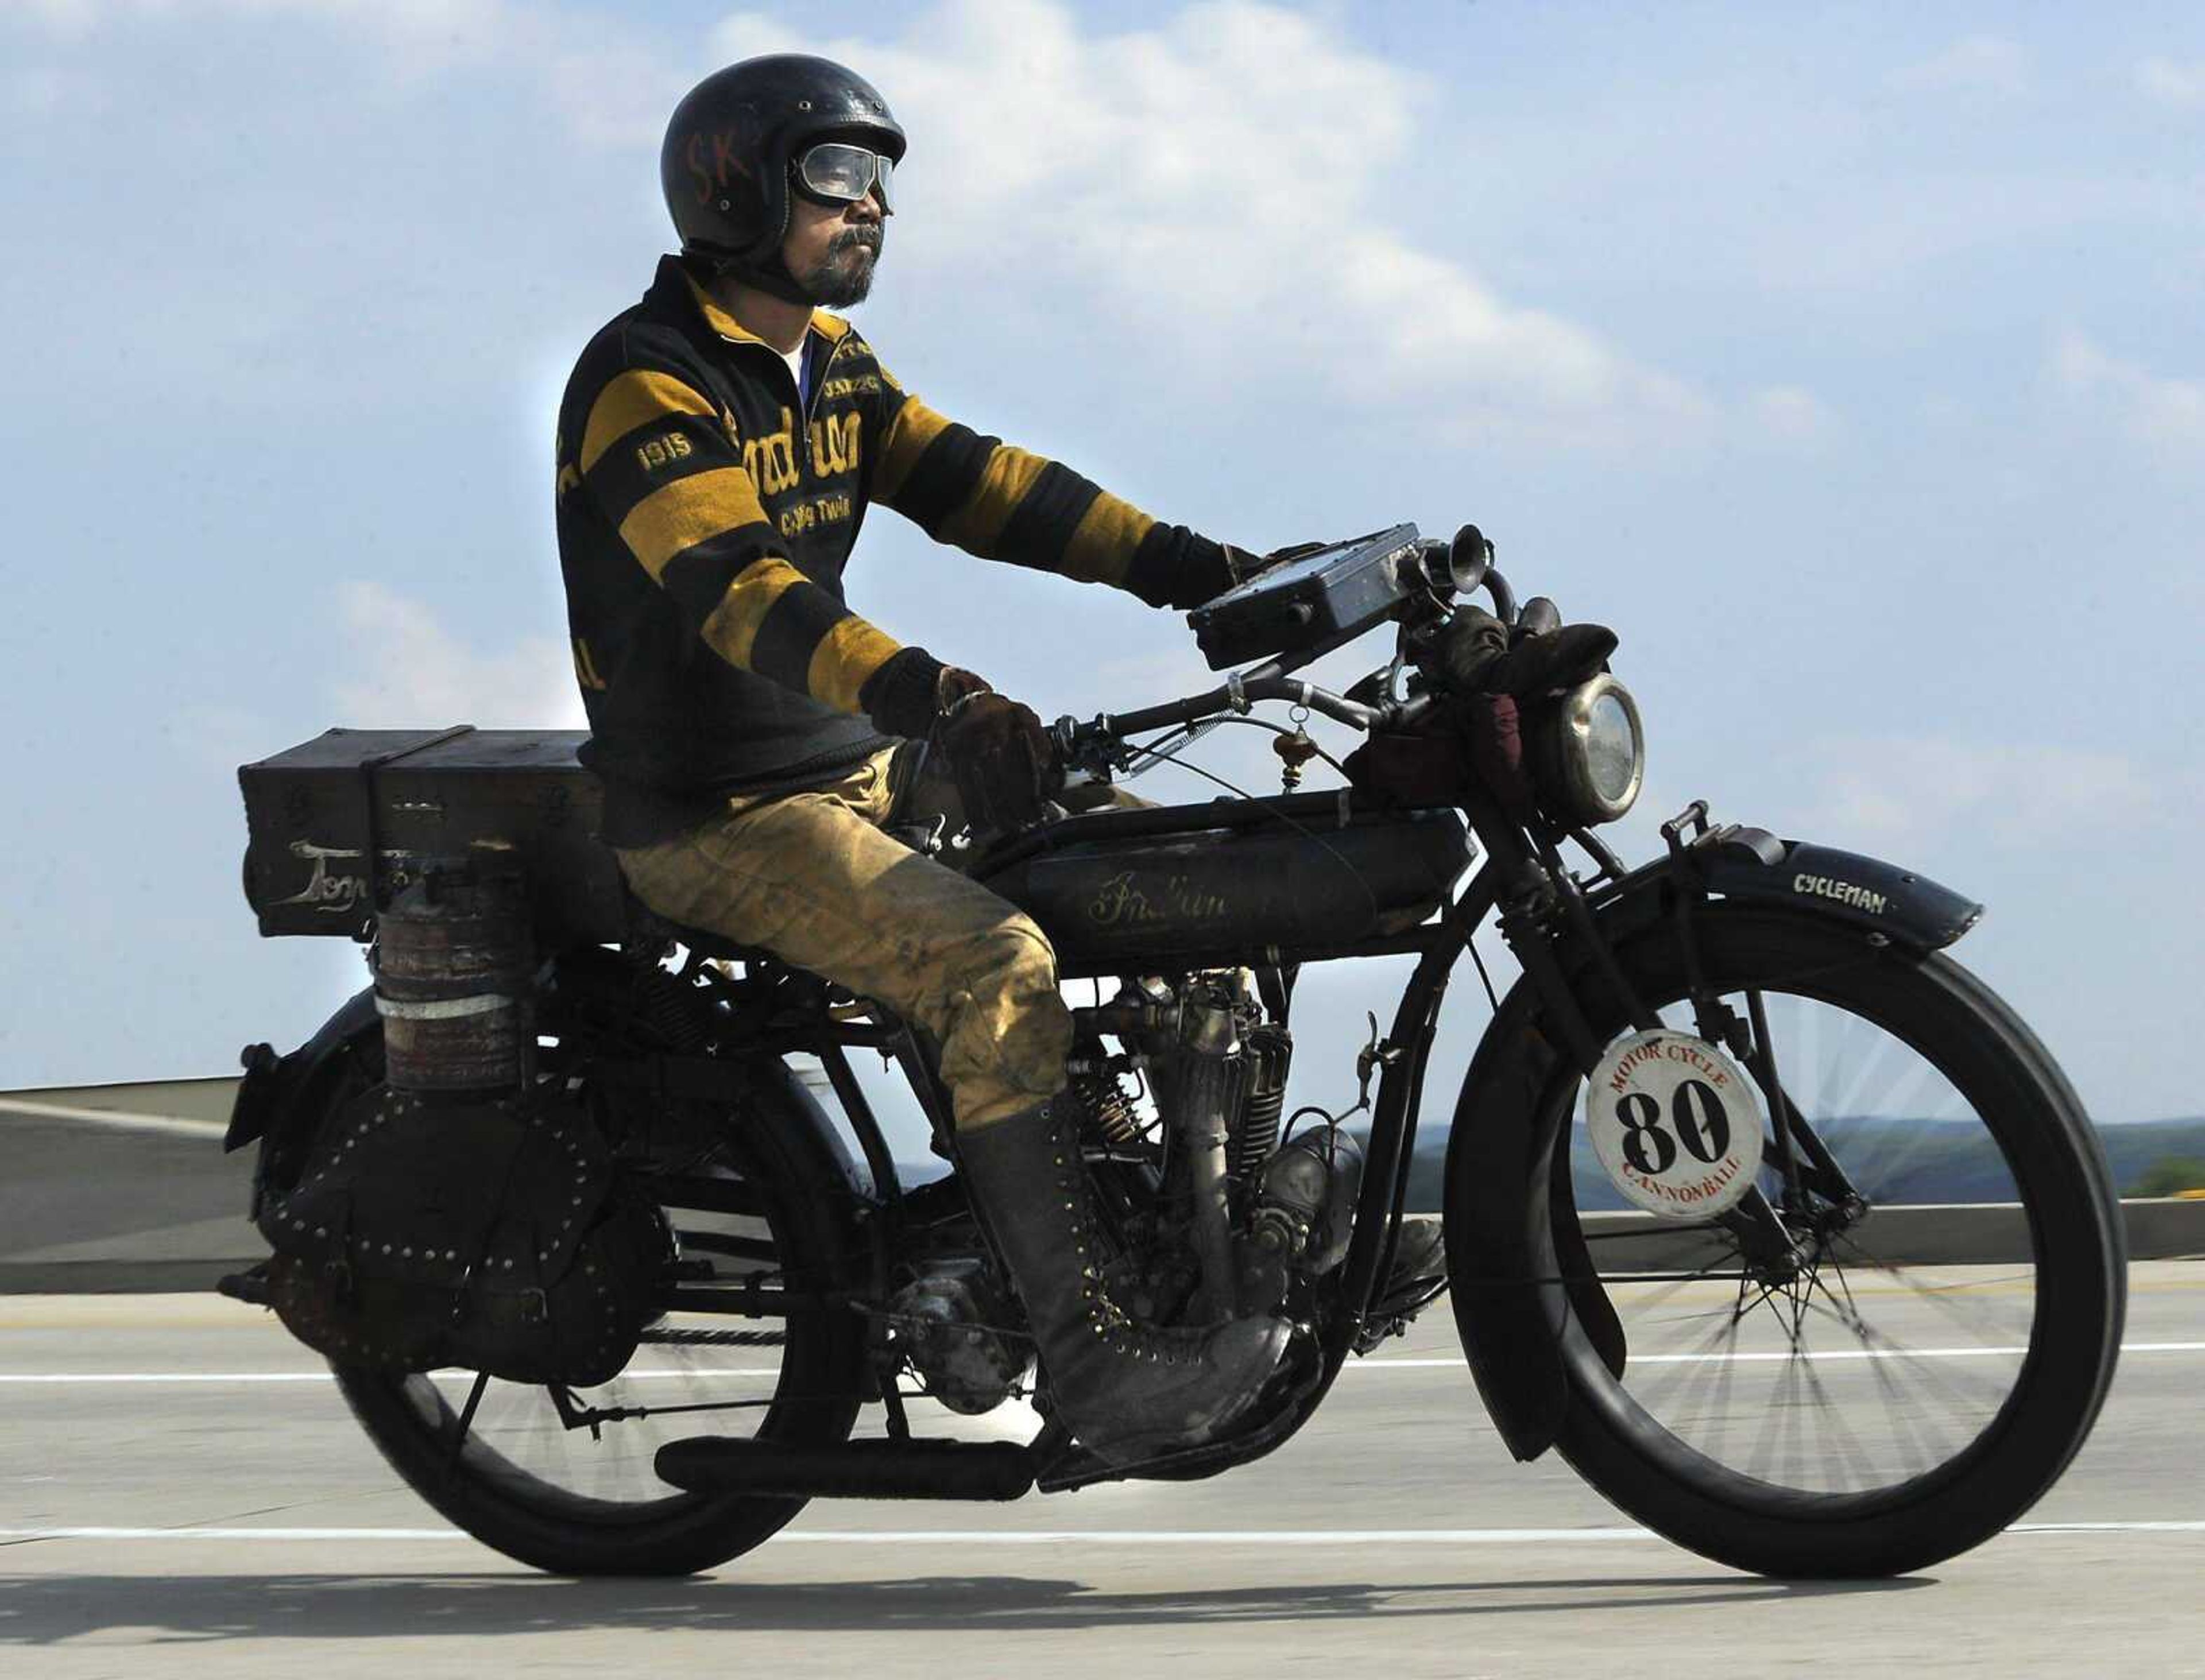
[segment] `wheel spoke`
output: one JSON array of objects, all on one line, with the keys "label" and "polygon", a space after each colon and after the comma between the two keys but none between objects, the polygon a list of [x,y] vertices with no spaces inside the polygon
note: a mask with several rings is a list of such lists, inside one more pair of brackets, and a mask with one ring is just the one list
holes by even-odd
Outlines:
[{"label": "wheel spoke", "polygon": [[[1619,1271],[1604,1278],[1631,1353],[1617,1387],[1690,1451],[1777,1487],[1843,1495],[1863,1494],[1935,1471],[1989,1427],[2017,1378],[2032,1330],[2035,1267],[2010,1269],[1988,1287],[1877,1261],[1873,1227],[1832,1229],[1840,1210],[1810,1192],[1783,1213],[1803,1251],[1795,1270],[1757,1270],[1735,1247],[1700,1270],[1637,1279]],[[1724,996],[1740,1022],[1751,1021],[1751,1061],[1773,1124],[1786,1097],[1848,1178],[1869,1197],[1922,1184],[1941,1155],[1968,1146],[1974,1165],[2005,1156],[1982,1118],[1925,1054],[1867,1015],[1774,985]],[[1605,1244],[1627,1233],[1604,1232],[1585,1244],[1598,1272]],[[1773,1149],[1763,1163],[1765,1185],[1776,1167]],[[1572,1123],[1583,1124],[1581,1102],[1572,1100]]]}]

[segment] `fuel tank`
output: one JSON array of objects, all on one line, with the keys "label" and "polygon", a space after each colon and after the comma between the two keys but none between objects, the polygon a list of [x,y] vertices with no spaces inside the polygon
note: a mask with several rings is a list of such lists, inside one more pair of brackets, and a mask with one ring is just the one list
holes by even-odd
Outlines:
[{"label": "fuel tank", "polygon": [[1284,800],[1112,811],[1071,820],[1043,832],[1049,839],[974,870],[990,888],[1025,910],[1050,937],[1065,973],[1223,966],[1331,953],[1415,926],[1436,910],[1476,855],[1464,822],[1453,810],[1384,811],[1343,809],[1332,795],[1307,795]]}]

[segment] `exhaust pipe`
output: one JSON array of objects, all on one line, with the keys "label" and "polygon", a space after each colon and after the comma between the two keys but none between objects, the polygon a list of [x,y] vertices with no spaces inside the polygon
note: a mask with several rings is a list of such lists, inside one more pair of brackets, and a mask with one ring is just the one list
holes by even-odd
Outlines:
[{"label": "exhaust pipe", "polygon": [[790,1498],[833,1497],[880,1499],[1011,1500],[1028,1493],[1034,1481],[1035,1468],[1028,1448],[1012,1443],[974,1443],[942,1440],[867,1439],[831,1446],[800,1446],[761,1440],[709,1436],[671,1442],[659,1449],[654,1464],[661,1479],[686,1491]]}]

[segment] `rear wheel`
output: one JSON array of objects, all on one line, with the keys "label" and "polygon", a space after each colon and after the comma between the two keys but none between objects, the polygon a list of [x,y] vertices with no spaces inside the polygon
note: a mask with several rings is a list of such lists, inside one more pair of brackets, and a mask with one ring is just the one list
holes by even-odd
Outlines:
[{"label": "rear wheel", "polygon": [[[1881,1576],[1920,1568],[1982,1542],[2019,1517],[2051,1486],[2087,1435],[2113,1373],[2125,1303],[2118,1213],[2086,1116],[2049,1055],[1998,998],[1946,957],[1904,953],[1826,921],[1719,905],[1699,920],[1705,977],[1758,1048],[1772,1053],[1779,1086],[1811,1134],[1788,1181],[1765,1159],[1760,1184],[1797,1246],[1788,1262],[1756,1255],[1732,1225],[1599,1218],[1608,1186],[1585,1143],[1585,1085],[1558,1061],[1520,1089],[1535,1137],[1535,1250],[1542,1273],[1573,1281],[1560,1343],[1569,1394],[1556,1445],[1590,1483],[1650,1527],[1705,1555],[1744,1569],[1786,1576]],[[1995,1212],[1892,1217],[1932,1184],[1962,1185],[1956,1199],[2012,1207],[1992,1264],[1953,1264],[1939,1226],[2001,1219]],[[1622,953],[1634,982],[1667,1024],[1697,1029],[1674,934],[1665,929]],[[1631,1030],[1620,1018],[1595,1024],[1609,1038]]]},{"label": "rear wheel", "polygon": [[[538,1569],[564,1575],[680,1575],[712,1568],[764,1542],[801,1511],[804,1500],[678,1492],[656,1475],[654,1455],[668,1441],[710,1433],[812,1446],[846,1440],[860,1409],[865,1375],[860,1319],[822,1302],[775,1321],[699,1313],[671,1313],[646,1331],[643,1345],[618,1377],[591,1389],[556,1391],[455,1369],[410,1374],[336,1365],[336,1380],[360,1422],[393,1468],[438,1512],[486,1545]],[[689,1266],[708,1261],[717,1279],[753,1276],[798,1292],[829,1290],[846,1279],[847,1184],[777,1066],[764,1063],[740,1110],[692,1103],[664,1107],[626,1127],[619,1159],[637,1185],[661,1205]],[[379,1072],[379,1042],[355,1060],[367,1072]]]}]

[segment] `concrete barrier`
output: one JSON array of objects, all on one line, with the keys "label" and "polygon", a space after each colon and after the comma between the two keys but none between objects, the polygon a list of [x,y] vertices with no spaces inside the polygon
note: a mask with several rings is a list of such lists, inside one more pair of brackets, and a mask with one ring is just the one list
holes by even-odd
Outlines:
[{"label": "concrete barrier", "polygon": [[224,1156],[215,1123],[200,1117],[186,1131],[0,1107],[0,1293],[198,1290],[266,1251],[247,1218],[253,1158],[250,1151]]},{"label": "concrete barrier", "polygon": [[[0,1094],[0,1293],[98,1293],[208,1288],[220,1275],[253,1263],[266,1251],[246,1218],[253,1153],[223,1155],[218,1143],[235,1080],[220,1079]],[[1881,1260],[1915,1265],[2012,1263],[2027,1258],[2026,1226],[2017,1206],[1988,1204],[1879,1208],[1863,1226],[1863,1245]],[[1584,1225],[1604,1269],[1679,1270],[1706,1263],[1707,1238],[1665,1228],[1654,1215],[1623,1213],[1587,1214]],[[2205,1258],[2205,1199],[2127,1201],[2122,1206],[2132,1259]]]},{"label": "concrete barrier", "polygon": [[[2031,1254],[2025,1218],[2017,1203],[1895,1205],[1874,1209],[1857,1229],[1858,1244],[1866,1253],[1887,1264],[1913,1266],[2025,1263]],[[1653,1214],[1628,1212],[1587,1214],[1583,1224],[1602,1269],[1685,1270],[1707,1263],[1713,1250],[1704,1233],[1679,1232]],[[2170,1198],[2123,1200],[2121,1208],[2131,1261],[2205,1258],[2205,1200]]]}]

